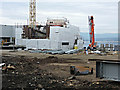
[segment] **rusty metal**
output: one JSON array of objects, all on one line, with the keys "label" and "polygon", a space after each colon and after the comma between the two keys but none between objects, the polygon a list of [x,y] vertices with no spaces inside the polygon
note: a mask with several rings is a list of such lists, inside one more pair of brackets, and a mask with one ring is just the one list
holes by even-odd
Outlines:
[{"label": "rusty metal", "polygon": [[[23,28],[22,38],[25,39],[49,39],[50,30],[50,26],[47,26],[37,25],[36,28],[32,28],[27,25],[24,25]],[[40,29],[43,27],[45,31],[45,32],[40,31]]]}]

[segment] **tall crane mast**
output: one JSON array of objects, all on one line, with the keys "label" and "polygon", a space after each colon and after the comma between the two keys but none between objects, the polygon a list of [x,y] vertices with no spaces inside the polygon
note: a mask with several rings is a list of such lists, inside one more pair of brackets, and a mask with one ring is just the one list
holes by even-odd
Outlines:
[{"label": "tall crane mast", "polygon": [[96,45],[94,33],[94,22],[93,18],[94,20],[93,16],[88,16],[89,24],[89,30],[90,38],[90,42],[89,47],[94,48],[92,47],[96,47]]},{"label": "tall crane mast", "polygon": [[29,6],[30,4],[29,9],[29,27],[34,28],[35,28],[36,22],[36,0],[30,0],[30,2]]}]

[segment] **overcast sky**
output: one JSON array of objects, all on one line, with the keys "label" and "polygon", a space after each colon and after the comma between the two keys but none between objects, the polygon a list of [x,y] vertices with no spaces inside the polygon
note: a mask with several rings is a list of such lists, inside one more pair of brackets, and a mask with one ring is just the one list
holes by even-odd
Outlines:
[{"label": "overcast sky", "polygon": [[[88,23],[88,16],[92,15],[94,16],[95,28],[95,32],[98,33],[117,33],[118,31],[118,0],[99,0],[101,1],[95,0],[37,0],[37,22],[41,23],[45,23],[48,17],[67,17],[70,22],[70,23],[79,27],[81,32],[89,32]],[[0,0],[0,24],[4,24],[15,25],[15,23],[23,24],[27,24],[27,20],[29,17],[29,0]]]}]

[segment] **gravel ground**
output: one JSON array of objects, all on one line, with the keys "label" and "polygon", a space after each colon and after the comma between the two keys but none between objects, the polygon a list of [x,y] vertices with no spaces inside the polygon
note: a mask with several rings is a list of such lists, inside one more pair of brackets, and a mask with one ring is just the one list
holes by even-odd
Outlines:
[{"label": "gravel ground", "polygon": [[[15,70],[7,70],[2,72],[2,84],[3,90],[6,89],[6,90],[11,88],[17,89],[15,88],[24,89],[24,88],[35,89],[41,88],[48,89],[68,89],[66,88],[73,89],[83,89],[88,88],[86,89],[99,88],[109,89],[114,88],[120,88],[120,84],[119,82],[107,81],[99,79],[95,77],[96,72],[95,71],[95,66],[96,68],[95,62],[89,62],[88,59],[91,58],[117,58],[117,55],[101,56],[93,54],[93,55],[76,54],[70,55],[57,55],[41,54],[37,53],[37,54],[23,51],[19,52],[15,52],[3,51],[2,56],[2,62],[8,64],[10,64],[15,67]],[[77,76],[71,79],[69,78],[73,75],[70,74],[70,66],[72,65],[76,65],[93,67],[94,69],[94,74],[88,75],[83,75]]]}]

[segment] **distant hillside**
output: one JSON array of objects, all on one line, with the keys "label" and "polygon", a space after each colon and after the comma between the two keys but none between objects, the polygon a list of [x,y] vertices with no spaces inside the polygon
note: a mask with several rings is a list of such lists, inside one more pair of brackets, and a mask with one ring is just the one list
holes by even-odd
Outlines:
[{"label": "distant hillside", "polygon": [[[118,33],[105,33],[103,34],[95,34],[95,39],[98,41],[117,41],[118,39]],[[86,33],[82,32],[80,33],[83,39],[87,41],[91,38],[89,38],[89,33]]]}]

